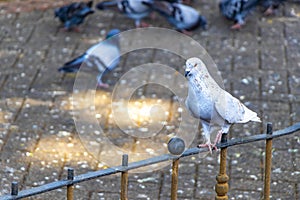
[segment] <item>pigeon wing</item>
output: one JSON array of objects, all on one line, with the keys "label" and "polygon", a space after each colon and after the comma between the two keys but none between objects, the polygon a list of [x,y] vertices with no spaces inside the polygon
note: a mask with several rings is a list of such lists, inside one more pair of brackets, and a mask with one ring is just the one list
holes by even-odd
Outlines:
[{"label": "pigeon wing", "polygon": [[173,11],[172,4],[168,3],[170,2],[160,1],[155,1],[151,3],[149,2],[143,2],[143,4],[148,6],[153,10],[157,12],[163,16],[166,17],[171,17],[173,15]]},{"label": "pigeon wing", "polygon": [[215,108],[218,114],[227,122],[231,124],[233,123],[237,123],[243,121],[245,110],[243,104],[237,99],[225,91],[224,90],[224,95],[220,95],[220,97],[215,103]]},{"label": "pigeon wing", "polygon": [[253,121],[260,122],[260,120],[257,116],[257,113],[254,112],[249,109],[237,99],[227,92],[225,91],[224,95],[220,95],[221,98],[217,98],[219,99],[215,102],[215,108],[218,113],[226,122],[231,124],[236,123],[247,123],[245,122]]}]

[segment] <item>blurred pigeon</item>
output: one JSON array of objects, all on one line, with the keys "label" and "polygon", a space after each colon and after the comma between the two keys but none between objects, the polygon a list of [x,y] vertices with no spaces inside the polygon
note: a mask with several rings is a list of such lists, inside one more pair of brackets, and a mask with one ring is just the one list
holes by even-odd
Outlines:
[{"label": "blurred pigeon", "polygon": [[192,0],[162,0],[165,1],[172,3],[182,3],[190,5]]},{"label": "blurred pigeon", "polygon": [[93,1],[91,1],[87,3],[83,2],[78,2],[72,3],[68,5],[55,9],[55,17],[58,17],[60,21],[64,24],[64,29],[67,30],[76,29],[79,24],[83,23],[83,22],[86,17],[95,12],[91,9]]},{"label": "blurred pigeon", "polygon": [[110,9],[117,8],[124,14],[128,17],[134,20],[135,20],[135,26],[137,27],[148,26],[147,24],[143,23],[141,23],[141,20],[146,17],[151,13],[151,9],[146,5],[145,6],[144,2],[148,3],[152,3],[154,1],[152,0],[113,0],[109,1],[105,1],[98,3],[96,7],[100,10]]},{"label": "blurred pigeon", "polygon": [[234,21],[235,24],[230,28],[234,29],[240,29],[243,24],[244,26],[245,22],[245,17],[258,5],[260,0],[221,0],[221,2],[219,4],[219,8],[222,14],[227,18]]},{"label": "blurred pigeon", "polygon": [[[189,87],[188,92],[188,96],[186,100],[186,106],[193,116],[200,119],[207,142],[204,144],[199,145],[199,147],[208,147],[211,151],[221,139],[222,133],[227,134],[231,125],[235,123],[246,123],[250,121],[261,122],[261,121],[257,114],[249,109],[237,99],[227,92],[220,87],[210,75],[204,63],[198,58],[191,58],[186,61],[185,75],[187,78]],[[221,126],[221,130],[219,131],[215,140],[214,144],[211,144],[210,137],[211,129],[210,131],[211,125],[217,125]]]},{"label": "blurred pigeon", "polygon": [[97,66],[99,71],[99,75],[97,76],[98,86],[105,88],[109,87],[109,84],[103,83],[102,78],[104,74],[108,72],[113,70],[114,68],[118,66],[119,62],[120,53],[119,44],[119,39],[118,34],[121,32],[117,29],[112,29],[107,35],[105,41],[102,41],[88,49],[85,53],[78,57],[66,63],[58,69],[59,72],[68,73],[74,73],[78,71],[84,62],[88,67],[92,67]]},{"label": "blurred pigeon", "polygon": [[273,11],[277,9],[287,0],[262,0],[261,3],[261,4],[265,11],[264,10],[264,14],[269,15],[273,14],[275,12]]},{"label": "blurred pigeon", "polygon": [[177,3],[172,3],[165,1],[155,1],[155,2],[151,4],[145,3],[155,11],[156,11],[168,20],[168,22],[174,26],[177,30],[182,32],[187,33],[199,27],[206,29],[207,22],[205,18],[206,17],[201,16],[197,10],[189,6],[183,4]]}]

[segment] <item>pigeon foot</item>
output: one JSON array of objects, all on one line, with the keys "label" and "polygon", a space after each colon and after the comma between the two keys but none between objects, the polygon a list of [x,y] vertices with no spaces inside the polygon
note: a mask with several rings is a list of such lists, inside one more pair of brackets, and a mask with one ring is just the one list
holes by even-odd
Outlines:
[{"label": "pigeon foot", "polygon": [[150,24],[143,22],[142,22],[136,27],[139,28],[145,28],[150,27]]},{"label": "pigeon foot", "polygon": [[81,33],[81,29],[78,27],[72,27],[70,28],[64,27],[60,28],[59,31],[65,32],[69,32],[73,31],[79,33]]},{"label": "pigeon foot", "polygon": [[182,33],[188,36],[192,36],[194,34],[192,32],[185,30],[181,30]]},{"label": "pigeon foot", "polygon": [[273,11],[272,6],[270,6],[270,7],[266,9],[266,10],[263,14],[267,16],[274,14],[274,9]]},{"label": "pigeon foot", "polygon": [[78,27],[73,27],[72,29],[74,32],[81,33],[81,29]]},{"label": "pigeon foot", "polygon": [[98,83],[97,86],[98,87],[107,89],[108,87],[109,89],[109,85],[105,83]]},{"label": "pigeon foot", "polygon": [[69,32],[71,30],[67,29],[69,28],[63,27],[58,30],[64,32]]},{"label": "pigeon foot", "polygon": [[212,143],[208,142],[204,144],[200,144],[199,143],[198,148],[208,148],[211,154],[212,154],[212,150],[217,150],[217,148],[215,144],[210,144]]},{"label": "pigeon foot", "polygon": [[242,25],[238,23],[237,23],[232,26],[231,27],[232,30],[240,30],[242,27]]}]

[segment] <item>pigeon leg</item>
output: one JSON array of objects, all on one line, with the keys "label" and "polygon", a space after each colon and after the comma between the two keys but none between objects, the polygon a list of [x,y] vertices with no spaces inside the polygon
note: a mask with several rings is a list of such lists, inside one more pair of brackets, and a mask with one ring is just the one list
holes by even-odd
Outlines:
[{"label": "pigeon leg", "polygon": [[223,131],[219,131],[215,139],[213,146],[217,147],[216,146],[216,144],[220,143],[222,136],[223,133],[221,132]]},{"label": "pigeon leg", "polygon": [[63,27],[59,29],[59,31],[68,32],[70,31],[70,29],[65,27]]},{"label": "pigeon leg", "polygon": [[101,83],[103,82],[97,84],[97,86],[101,88],[109,88],[109,85],[105,83]]},{"label": "pigeon leg", "polygon": [[150,26],[150,24],[143,22],[142,22],[136,27],[139,28],[146,28]]},{"label": "pigeon leg", "polygon": [[179,31],[181,32],[188,36],[192,36],[194,34],[192,32],[184,30]]},{"label": "pigeon leg", "polygon": [[144,22],[141,22],[141,20],[135,20],[135,24],[136,28],[145,28],[150,26],[151,25]]},{"label": "pigeon leg", "polygon": [[81,29],[80,28],[76,26],[77,27],[74,27],[71,29],[78,33],[82,32],[81,31]]},{"label": "pigeon leg", "polygon": [[242,25],[238,23],[237,23],[232,26],[231,27],[232,30],[240,30],[242,27]]},{"label": "pigeon leg", "polygon": [[156,20],[157,18],[156,13],[155,12],[151,12],[150,17],[151,20]]},{"label": "pigeon leg", "polygon": [[264,13],[264,15],[268,16],[273,14],[274,12],[272,8],[272,6],[269,7],[269,9],[268,7]]}]

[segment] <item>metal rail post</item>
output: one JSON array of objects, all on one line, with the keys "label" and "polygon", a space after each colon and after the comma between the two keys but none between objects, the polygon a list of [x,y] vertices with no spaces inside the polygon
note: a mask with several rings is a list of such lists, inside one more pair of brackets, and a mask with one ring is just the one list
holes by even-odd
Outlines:
[{"label": "metal rail post", "polygon": [[[264,198],[265,200],[269,200],[270,198],[270,192],[271,174],[272,156],[272,139],[267,139],[266,141],[265,158],[265,170],[264,187]],[[272,123],[268,122],[270,123],[267,123],[267,135],[272,135],[273,133]]]},{"label": "metal rail post", "polygon": [[17,196],[18,194],[18,182],[12,182],[11,185],[11,195],[13,196]]},{"label": "metal rail post", "polygon": [[[73,200],[74,198],[74,185],[72,184],[70,185],[68,185],[67,188],[67,200]],[[67,175],[67,179],[70,180],[74,180],[74,169],[72,168],[68,168]]]},{"label": "metal rail post", "polygon": [[[223,148],[221,148],[220,159],[220,169],[219,173],[216,178],[217,182],[217,183],[215,186],[215,190],[217,194],[215,198],[215,200],[228,200],[228,198],[227,193],[229,188],[228,183],[229,178],[227,174],[226,173],[226,165],[227,151],[227,147]],[[222,143],[226,143],[227,141],[227,134],[222,134],[221,144]]]},{"label": "metal rail post", "polygon": [[171,200],[177,200],[177,196],[178,184],[178,179],[179,163],[179,159],[175,159],[174,161],[173,159],[172,170],[172,176],[171,193]]},{"label": "metal rail post", "polygon": [[[128,200],[128,171],[126,170],[127,171],[122,171],[121,176],[121,200]],[[122,165],[123,167],[127,167],[128,165],[128,155],[126,154],[125,153],[122,157]]]}]

